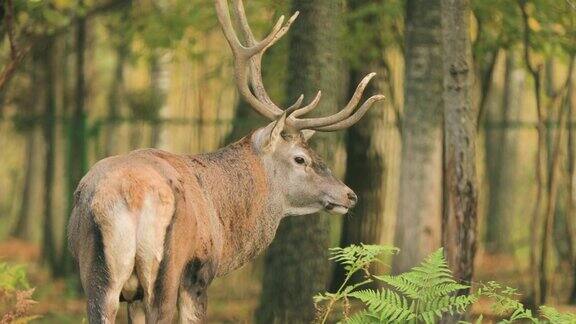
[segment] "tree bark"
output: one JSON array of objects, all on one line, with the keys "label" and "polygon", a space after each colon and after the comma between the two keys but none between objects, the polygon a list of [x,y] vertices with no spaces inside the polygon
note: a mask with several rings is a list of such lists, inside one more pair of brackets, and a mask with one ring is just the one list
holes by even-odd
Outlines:
[{"label": "tree bark", "polygon": [[519,60],[516,53],[511,48],[506,54],[506,61],[504,87],[502,106],[493,106],[500,111],[493,109],[487,111],[488,118],[484,124],[486,136],[485,145],[485,160],[488,178],[488,206],[486,214],[486,230],[485,238],[486,250],[491,253],[504,253],[513,251],[513,246],[510,235],[517,209],[516,197],[519,186],[517,169],[518,157],[518,132],[509,128],[510,123],[518,120],[522,108],[521,103],[525,82],[525,72],[518,66]]},{"label": "tree bark", "polygon": [[440,246],[440,237],[442,200],[442,63],[440,0],[408,0],[406,6],[405,51],[405,101],[402,125],[402,157],[397,222],[395,232],[395,245],[403,251],[394,259],[393,272],[397,273],[406,271],[420,262],[429,254]]},{"label": "tree bark", "polygon": [[[442,25],[444,81],[444,195],[444,207],[442,223],[442,241],[446,258],[454,275],[457,279],[466,283],[471,282],[473,274],[473,264],[476,247],[476,234],[478,191],[476,171],[476,120],[477,116],[472,105],[471,97],[474,71],[471,59],[471,49],[469,23],[470,11],[470,0],[442,0]],[[462,317],[454,314],[448,322],[455,323]],[[464,290],[458,294],[468,294]]]},{"label": "tree bark", "polygon": [[57,259],[58,255],[56,247],[57,244],[54,233],[54,220],[53,197],[55,165],[55,145],[56,100],[55,77],[55,64],[54,59],[55,55],[54,39],[47,39],[44,57],[44,71],[45,99],[45,107],[43,124],[44,150],[45,167],[44,172],[44,188],[43,194],[44,206],[43,211],[44,221],[43,225],[42,254],[43,262],[48,265],[53,273],[58,271],[59,265]]},{"label": "tree bark", "polygon": [[[258,323],[309,323],[314,319],[315,313],[312,297],[319,292],[326,289],[330,273],[327,253],[329,228],[329,219],[324,215],[309,215],[284,219],[266,257],[262,291],[259,308],[256,317]],[[343,85],[343,77],[338,48],[343,5],[341,0],[293,0],[293,11],[300,10],[300,16],[290,33],[290,47],[288,68],[287,101],[291,101],[303,91],[307,98],[312,98],[317,89],[322,89],[324,94],[319,111],[324,114],[332,113],[340,104],[340,96]],[[334,160],[325,154],[329,151],[334,152],[337,137],[332,133],[327,137],[316,135],[314,140],[317,144],[321,140],[322,152],[329,162]]]},{"label": "tree bark", "polygon": [[[384,109],[379,106],[370,109],[360,122],[348,129],[345,141],[347,156],[345,183],[360,197],[361,201],[355,208],[352,215],[344,217],[341,233],[340,246],[344,247],[353,244],[381,244],[385,200],[383,191],[387,169],[382,151],[378,146],[378,139],[384,118]],[[375,48],[365,49],[355,60],[363,63],[353,65],[349,71],[349,96],[354,92],[356,86],[366,74],[375,71],[382,70],[384,50],[379,39],[380,33],[371,32],[371,40],[368,44],[375,47],[378,53],[375,58],[372,54]],[[334,290],[338,289],[345,277],[345,271],[342,265],[336,265],[331,287]],[[354,12],[363,8],[364,6],[373,4],[377,1],[353,0],[349,2],[349,11]],[[366,25],[378,26],[378,13],[374,12],[362,18]],[[376,83],[371,83],[366,91],[368,93],[379,93]],[[357,21],[350,21],[352,26]]]},{"label": "tree bark", "polygon": [[[32,122],[30,126],[25,130],[26,142],[25,152],[26,168],[17,222],[11,234],[17,238],[29,241],[33,241],[39,227],[34,220],[34,209],[31,203],[34,199],[35,193],[35,180],[38,176],[39,171],[37,167],[38,163],[41,158],[42,152],[38,149],[41,143],[39,131],[38,127],[36,127],[36,123]],[[31,84],[28,91],[34,91],[31,89],[43,89],[41,69],[42,63],[42,56],[40,51],[36,50],[32,58]],[[19,110],[34,117],[39,112],[39,105],[42,103],[41,92],[31,98],[29,104],[24,104]]]},{"label": "tree bark", "polygon": [[[114,74],[108,97],[108,130],[106,136],[105,156],[110,156],[117,153],[118,129],[118,120],[121,115],[121,109],[123,101],[122,98],[125,94],[124,87],[124,69],[129,50],[127,45],[123,42],[116,47],[116,60]],[[121,38],[125,41],[125,36]]]},{"label": "tree bark", "polygon": [[[74,107],[69,125],[69,136],[68,181],[67,185],[68,191],[68,216],[71,212],[74,192],[79,182],[85,173],[87,168],[87,144],[85,103],[86,95],[85,64],[87,24],[86,19],[82,17],[76,18],[75,51],[76,60],[75,65],[75,84]],[[54,274],[58,276],[70,274],[73,268],[72,257],[69,252],[64,239],[64,241],[61,265],[58,272]]]}]

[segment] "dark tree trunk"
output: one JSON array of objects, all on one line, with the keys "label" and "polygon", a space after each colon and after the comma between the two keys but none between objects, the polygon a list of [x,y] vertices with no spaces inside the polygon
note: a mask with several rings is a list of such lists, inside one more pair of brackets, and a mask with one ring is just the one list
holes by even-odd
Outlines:
[{"label": "dark tree trunk", "polygon": [[[384,196],[383,190],[387,166],[381,151],[378,146],[378,139],[384,118],[384,110],[380,105],[369,110],[362,120],[347,131],[346,144],[347,160],[345,182],[360,198],[360,202],[350,215],[344,217],[341,233],[340,246],[344,247],[353,244],[379,244],[383,230]],[[350,69],[349,96],[354,92],[356,86],[366,74],[382,69],[384,50],[379,39],[380,33],[372,33],[373,37],[368,44],[377,48],[377,55],[371,55],[373,48],[364,50],[354,61],[362,63],[352,65]],[[345,277],[345,269],[337,264],[331,284],[333,290],[338,289]],[[351,0],[349,4],[349,10],[353,12],[375,3],[377,1]],[[378,26],[378,12],[363,17],[365,25]],[[371,83],[366,93],[377,93],[376,83]],[[350,21],[351,27],[358,21]]]},{"label": "dark tree trunk", "polygon": [[[76,22],[75,49],[76,62],[75,71],[75,86],[74,107],[69,124],[69,146],[68,169],[68,216],[72,210],[73,194],[80,180],[86,172],[87,166],[87,153],[86,114],[85,105],[86,89],[85,70],[87,22],[85,18],[79,17]],[[72,272],[73,267],[72,258],[64,241],[61,265],[59,271],[56,275],[66,275]]]},{"label": "dark tree trunk", "polygon": [[[329,219],[324,215],[310,215],[284,219],[266,257],[262,293],[256,318],[258,323],[310,323],[314,318],[315,312],[312,297],[319,292],[325,290],[330,274],[330,268],[327,258]],[[287,101],[291,101],[303,92],[307,98],[311,98],[319,88],[324,92],[323,100],[318,110],[325,115],[332,112],[341,104],[340,99],[343,88],[343,77],[338,48],[343,6],[342,1],[330,0],[293,0],[293,10],[300,10],[300,16],[290,32],[291,37],[288,68]],[[330,133],[328,137],[317,136],[312,140],[317,143],[321,140],[321,151],[330,162],[334,160],[327,154],[328,148],[334,153],[337,136]]]},{"label": "dark tree trunk", "polygon": [[123,43],[116,48],[116,59],[114,75],[110,88],[110,92],[108,96],[108,124],[106,138],[105,155],[110,156],[117,153],[118,136],[117,132],[119,120],[123,100],[122,99],[125,94],[124,89],[124,69],[129,50],[127,44]]},{"label": "dark tree trunk", "polygon": [[[469,28],[470,6],[469,0],[442,0],[442,18],[444,82],[444,193],[444,207],[442,223],[442,241],[446,258],[455,277],[464,282],[471,282],[473,274],[473,265],[477,240],[476,235],[478,190],[476,170],[476,121],[477,115],[473,108],[471,99],[473,75],[473,67],[471,59],[471,48]],[[454,323],[462,317],[455,314],[448,322]],[[461,291],[460,294],[467,294],[469,291]]]},{"label": "dark tree trunk", "polygon": [[43,125],[44,147],[45,151],[44,160],[45,161],[43,198],[44,202],[43,214],[44,218],[42,242],[42,254],[43,260],[50,268],[53,273],[58,271],[59,266],[57,258],[56,240],[54,233],[55,222],[54,221],[53,198],[55,163],[55,130],[56,107],[55,70],[54,53],[55,52],[54,39],[47,39],[44,57],[44,63],[45,107]]},{"label": "dark tree trunk", "polygon": [[442,203],[442,84],[441,7],[441,0],[408,0],[406,5],[405,50],[405,102],[402,123],[402,155],[398,209],[395,236],[395,244],[402,252],[395,259],[392,270],[397,273],[406,271],[420,262],[428,255],[440,246],[440,238]]}]

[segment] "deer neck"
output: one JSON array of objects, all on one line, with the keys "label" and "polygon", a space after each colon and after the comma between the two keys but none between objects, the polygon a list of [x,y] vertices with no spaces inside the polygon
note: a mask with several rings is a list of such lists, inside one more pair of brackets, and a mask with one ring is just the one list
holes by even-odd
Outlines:
[{"label": "deer neck", "polygon": [[273,238],[283,214],[281,199],[272,194],[275,190],[271,186],[272,181],[261,159],[254,149],[249,136],[241,140],[215,152],[190,157],[195,163],[200,164],[198,179],[210,206],[215,239],[219,244],[218,275],[223,275],[241,266],[251,260],[260,252],[269,245]]}]

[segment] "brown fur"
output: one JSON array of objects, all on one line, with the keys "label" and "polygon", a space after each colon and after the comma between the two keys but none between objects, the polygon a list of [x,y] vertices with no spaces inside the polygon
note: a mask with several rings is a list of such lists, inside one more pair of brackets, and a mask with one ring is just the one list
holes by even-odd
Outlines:
[{"label": "brown fur", "polygon": [[[274,139],[274,123],[233,144],[213,153],[194,155],[178,155],[155,149],[138,150],[125,155],[108,158],[98,162],[82,180],[75,195],[75,205],[69,227],[69,242],[72,252],[79,260],[83,285],[89,298],[89,322],[113,322],[121,295],[124,300],[131,302],[130,313],[133,319],[146,317],[147,322],[171,323],[177,306],[180,310],[180,322],[196,322],[205,320],[206,289],[214,277],[226,274],[251,260],[271,242],[282,217],[291,214],[315,212],[330,202],[349,207],[351,190],[331,175],[330,171],[307,145],[303,137],[296,133],[281,140]],[[306,166],[294,163],[294,155],[304,155],[309,162]],[[102,244],[98,245],[98,236],[92,233],[101,233]],[[135,296],[143,296],[141,304]]]}]

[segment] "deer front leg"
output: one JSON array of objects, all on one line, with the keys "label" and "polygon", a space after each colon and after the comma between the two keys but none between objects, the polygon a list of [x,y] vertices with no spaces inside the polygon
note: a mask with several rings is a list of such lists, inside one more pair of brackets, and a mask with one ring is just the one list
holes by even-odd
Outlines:
[{"label": "deer front leg", "polygon": [[207,297],[206,288],[199,288],[188,289],[183,287],[180,289],[178,303],[179,319],[178,323],[206,323]]},{"label": "deer front leg", "polygon": [[182,283],[180,287],[178,304],[179,314],[179,323],[206,323],[207,299],[207,289],[209,284],[213,278],[212,268],[208,263],[202,262],[198,259],[192,259],[187,265],[183,274]]}]

